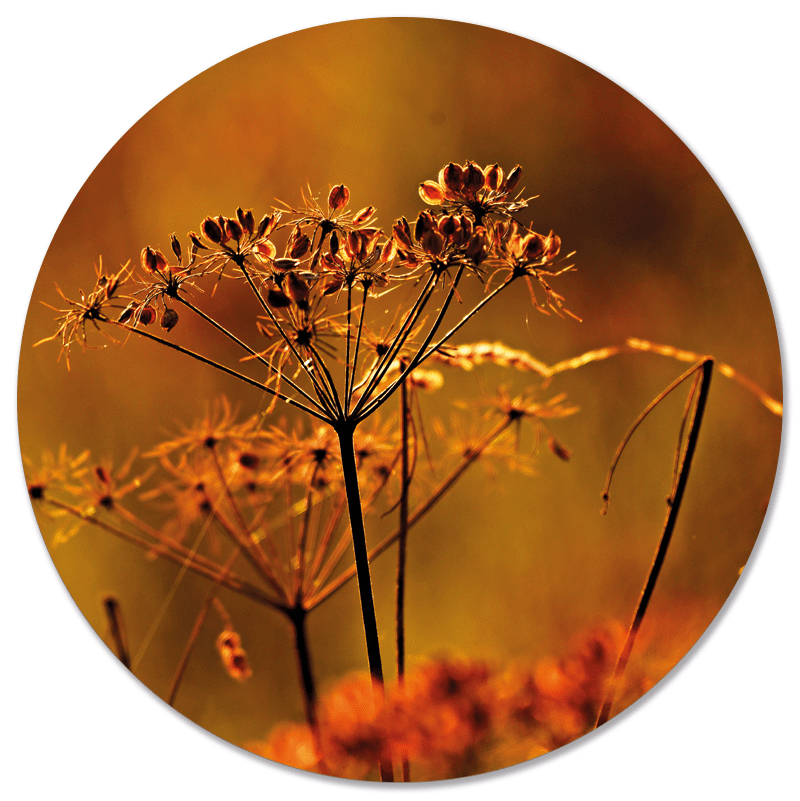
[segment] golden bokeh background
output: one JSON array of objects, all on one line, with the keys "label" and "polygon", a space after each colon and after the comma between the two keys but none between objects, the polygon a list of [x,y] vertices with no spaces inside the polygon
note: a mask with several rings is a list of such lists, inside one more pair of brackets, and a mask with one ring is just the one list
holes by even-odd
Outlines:
[{"label": "golden bokeh background", "polygon": [[[780,400],[781,376],[777,334],[765,286],[743,230],[716,184],[684,144],[648,109],[610,81],[571,58],[530,41],[488,28],[433,20],[385,19],[339,23],[296,33],[247,50],[202,74],[159,103],[116,144],[82,187],[53,239],[35,288],[23,338],[19,380],[20,437],[23,453],[34,459],[62,444],[120,462],[135,445],[143,451],[203,413],[208,401],[224,393],[250,415],[263,401],[229,380],[142,341],[73,354],[71,371],[56,363],[57,345],[31,346],[54,330],[52,312],[39,301],[59,305],[55,282],[69,295],[91,286],[99,255],[108,269],[136,258],[145,243],[169,251],[169,233],[196,230],[206,214],[230,214],[240,205],[263,215],[277,198],[296,204],[305,185],[322,194],[341,181],[351,188],[353,209],[374,203],[382,226],[421,208],[417,187],[450,160],[523,165],[526,195],[539,195],[525,215],[537,231],[557,230],[579,269],[556,286],[584,323],[537,314],[523,290],[505,294],[464,330],[459,341],[499,341],[551,363],[633,336],[712,356],[733,366]],[[613,618],[628,623],[654,552],[664,513],[683,398],[671,398],[640,430],[618,472],[608,517],[599,516],[600,493],[615,448],[640,410],[686,366],[654,354],[622,355],[558,377],[552,391],[565,391],[581,412],[551,427],[574,454],[568,464],[542,453],[536,478],[499,471],[491,477],[478,465],[409,537],[408,658],[448,652],[505,663],[559,653],[582,627]],[[731,591],[758,535],[774,479],[780,441],[780,421],[742,387],[717,374],[680,521],[636,658],[668,669],[705,629]],[[250,683],[237,685],[222,670],[213,645],[218,629],[208,626],[188,670],[176,708],[199,724],[236,744],[262,737],[279,721],[303,717],[289,627],[270,611],[226,595],[254,669]],[[140,552],[87,527],[66,544],[52,548],[53,560],[77,604],[100,635],[107,631],[100,598],[112,592],[123,605],[133,651],[144,640],[173,584],[178,568],[144,559]],[[352,585],[311,616],[309,623],[315,668],[322,687],[366,663],[356,589]],[[165,613],[136,675],[163,697],[205,592],[204,580],[187,575]],[[423,399],[425,414],[447,419],[450,407],[504,381],[519,391],[532,378],[487,366],[470,374],[446,373],[444,389]],[[394,559],[391,551],[374,564],[374,584],[386,663],[392,664]],[[245,296],[220,291],[203,306],[244,334],[251,333],[256,310],[236,304]],[[187,318],[179,329],[182,340],[233,364],[238,357]],[[39,517],[49,547],[61,523]]]}]

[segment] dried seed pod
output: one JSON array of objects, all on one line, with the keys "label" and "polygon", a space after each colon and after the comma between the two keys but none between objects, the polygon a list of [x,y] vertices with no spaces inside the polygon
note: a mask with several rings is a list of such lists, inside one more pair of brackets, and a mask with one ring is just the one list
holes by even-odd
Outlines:
[{"label": "dried seed pod", "polygon": [[179,320],[179,316],[176,310],[172,308],[167,308],[162,315],[160,322],[161,328],[168,333],[176,326]]},{"label": "dried seed pod", "polygon": [[393,238],[394,240],[400,248],[409,249],[413,248],[409,224],[405,217],[398,219],[393,226]]},{"label": "dried seed pod", "polygon": [[445,199],[445,193],[439,184],[432,181],[426,181],[420,184],[419,193],[423,201],[431,205],[440,205]]},{"label": "dried seed pod", "polygon": [[530,233],[522,242],[524,257],[528,262],[536,261],[542,258],[546,251],[548,242],[545,237],[537,233]]},{"label": "dried seed pod", "polygon": [[105,468],[100,465],[97,465],[94,470],[97,480],[101,483],[106,485],[110,483],[110,477],[108,473]]},{"label": "dried seed pod", "polygon": [[156,310],[152,305],[147,305],[140,310],[139,317],[139,321],[144,325],[148,325],[152,323],[156,318]]},{"label": "dried seed pod", "polygon": [[441,217],[438,223],[438,229],[447,242],[453,242],[457,234],[460,230],[460,224],[457,217],[451,215],[446,215]]},{"label": "dried seed pod", "polygon": [[333,231],[330,236],[329,245],[330,253],[335,256],[339,252],[340,246],[339,237],[337,232]]},{"label": "dried seed pod", "polygon": [[344,267],[344,264],[340,258],[330,253],[327,253],[322,256],[321,261],[322,271],[332,271],[334,272]]},{"label": "dried seed pod", "polygon": [[173,252],[178,260],[178,264],[182,266],[182,256],[181,245],[174,232],[171,236],[170,241]]},{"label": "dried seed pod", "polygon": [[220,244],[226,244],[231,238],[230,234],[228,233],[227,228],[228,218],[220,214],[216,219],[222,233]]},{"label": "dried seed pod", "polygon": [[485,184],[485,178],[482,170],[473,162],[469,162],[466,169],[464,177],[464,184],[463,189],[466,195],[473,197],[476,196],[478,192],[484,188]]},{"label": "dried seed pod", "polygon": [[480,265],[488,256],[488,238],[485,229],[479,226],[467,244],[466,250],[466,254],[476,265]]},{"label": "dried seed pod", "polygon": [[558,442],[554,437],[550,436],[548,440],[548,446],[552,453],[562,460],[567,461],[570,459],[572,454],[570,450]]},{"label": "dried seed pod", "polygon": [[451,192],[455,193],[460,191],[463,185],[464,172],[461,166],[452,162],[443,168],[439,174],[439,184]]},{"label": "dried seed pod", "polygon": [[371,205],[362,209],[353,217],[352,224],[355,226],[359,226],[364,224],[371,218],[375,211],[375,207]]},{"label": "dried seed pod", "polygon": [[343,184],[341,184],[333,187],[330,191],[328,199],[328,204],[333,214],[334,213],[344,208],[350,200],[350,190]]},{"label": "dried seed pod", "polygon": [[286,287],[287,293],[291,299],[299,306],[303,306],[307,305],[310,289],[308,283],[294,272],[289,272],[287,275]]},{"label": "dried seed pod", "polygon": [[241,238],[243,234],[243,229],[239,222],[236,220],[225,218],[225,230],[228,237],[238,242]]},{"label": "dried seed pod", "polygon": [[188,235],[192,246],[198,250],[204,250],[209,249],[204,245],[203,245],[197,234],[194,232],[189,232]]},{"label": "dried seed pod", "polygon": [[329,295],[334,294],[340,290],[344,284],[344,280],[340,278],[332,278],[323,285],[322,290],[322,294],[326,296]]},{"label": "dried seed pod", "polygon": [[421,246],[425,252],[432,256],[437,257],[442,253],[445,243],[444,237],[436,230],[431,230],[424,233],[420,241]]},{"label": "dried seed pod", "polygon": [[158,272],[163,272],[167,266],[167,261],[164,255],[159,251],[147,246],[141,251],[141,261],[143,269],[150,274],[154,274]]},{"label": "dried seed pod", "polygon": [[522,177],[522,169],[518,164],[509,174],[501,186],[501,190],[505,193],[510,193],[515,189]]},{"label": "dried seed pod", "polygon": [[288,255],[294,259],[300,259],[308,253],[311,248],[311,242],[309,238],[306,234],[301,233],[299,228],[296,228],[290,241],[291,243],[291,247]]},{"label": "dried seed pod", "polygon": [[359,258],[362,248],[362,238],[360,232],[355,230],[352,230],[348,232],[345,242],[345,250],[348,257],[352,260]]},{"label": "dried seed pod", "polygon": [[118,275],[106,279],[105,284],[105,293],[107,298],[111,299],[116,291],[121,285],[123,282]]},{"label": "dried seed pod", "polygon": [[262,219],[259,224],[256,234],[256,238],[260,239],[265,236],[267,236],[271,233],[280,217],[280,214],[267,214]]},{"label": "dried seed pod", "polygon": [[382,233],[379,229],[373,228],[365,228],[361,230],[362,249],[360,254],[362,259],[372,254],[379,239]]},{"label": "dried seed pod", "polygon": [[215,244],[221,244],[223,237],[223,231],[217,221],[210,217],[206,217],[201,226],[201,230],[205,238],[209,241]]},{"label": "dried seed pod", "polygon": [[503,172],[498,163],[485,168],[484,173],[486,185],[491,191],[496,191],[503,181]]},{"label": "dried seed pod", "polygon": [[132,303],[127,306],[122,312],[117,319],[117,322],[124,323],[131,319],[132,316],[137,307],[136,304]]},{"label": "dried seed pod", "polygon": [[380,256],[380,262],[383,264],[388,264],[395,256],[397,252],[397,247],[394,240],[390,239],[383,245]]},{"label": "dried seed pod", "polygon": [[256,258],[261,262],[267,264],[274,259],[276,253],[276,249],[273,243],[268,240],[264,240],[256,243],[253,247],[253,252]]},{"label": "dried seed pod", "polygon": [[236,213],[238,221],[242,228],[248,235],[252,235],[255,227],[253,214],[252,210],[244,210],[240,207],[238,207]]},{"label": "dried seed pod", "polygon": [[546,249],[545,255],[548,260],[552,259],[559,253],[561,246],[561,238],[551,230],[551,231],[547,238]]},{"label": "dried seed pod", "polygon": [[284,258],[280,258],[274,259],[273,264],[276,269],[283,272],[295,269],[299,266],[299,262],[295,259],[282,257]]},{"label": "dried seed pod", "polygon": [[419,242],[421,241],[422,237],[426,232],[434,230],[435,226],[435,222],[431,214],[426,211],[421,211],[419,214],[415,224],[415,239]]}]

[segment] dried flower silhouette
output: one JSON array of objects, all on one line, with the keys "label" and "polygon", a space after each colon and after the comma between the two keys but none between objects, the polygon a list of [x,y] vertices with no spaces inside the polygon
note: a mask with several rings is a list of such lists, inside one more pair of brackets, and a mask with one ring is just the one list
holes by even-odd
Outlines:
[{"label": "dried flower silhouette", "polygon": [[[139,337],[231,377],[266,400],[263,412],[242,419],[226,397],[209,404],[206,415],[139,457],[136,451],[118,468],[61,450],[27,475],[30,498],[47,514],[69,522],[61,542],[88,526],[102,530],[180,568],[208,580],[207,593],[171,678],[167,699],[175,705],[189,661],[212,614],[221,669],[239,683],[254,675],[239,622],[220,597],[222,589],[278,612],[291,628],[306,723],[284,726],[252,749],[284,763],[334,775],[391,781],[468,775],[552,750],[608,719],[615,697],[637,698],[646,682],[623,674],[648,602],[643,601],[626,640],[620,624],[587,636],[572,654],[511,675],[474,661],[439,660],[407,672],[405,609],[409,533],[478,461],[533,476],[532,455],[547,449],[556,460],[569,461],[572,449],[551,429],[579,408],[549,385],[559,374],[626,352],[651,352],[699,363],[654,401],[655,406],[685,379],[695,378],[681,429],[670,510],[657,562],[663,562],[696,446],[714,360],[635,339],[548,366],[530,353],[494,342],[454,342],[487,305],[516,284],[539,312],[578,320],[559,290],[561,278],[574,270],[556,232],[537,233],[519,217],[530,201],[521,188],[522,168],[445,164],[437,179],[421,182],[418,192],[427,206],[412,221],[400,216],[387,231],[377,227],[375,206],[350,210],[351,189],[335,184],[322,201],[309,189],[298,206],[282,203],[259,218],[240,206],[232,216],[207,216],[182,242],[172,233],[168,256],[155,246],[144,246],[137,266],[106,274],[100,261],[92,290],[72,300],[62,292],[56,332],[36,344],[56,341],[68,367],[72,345],[87,348],[95,331],[107,343]],[[370,680],[358,677],[319,697],[307,624],[308,615],[356,578]],[[498,382],[478,404],[464,404],[449,424],[425,419],[420,396],[447,389],[447,370],[472,371],[484,365],[530,375],[531,384],[519,393]],[[395,684],[387,689],[370,565],[397,542],[395,594]],[[249,335],[235,333],[210,312],[203,299],[243,288],[250,294],[236,314],[249,325]],[[135,672],[154,629],[130,656],[120,601],[105,601],[112,639],[120,659]],[[224,363],[187,317],[237,348],[240,360]],[[725,364],[717,369],[751,389],[772,412],[780,414],[781,405]],[[397,521],[396,530],[369,549],[367,528],[390,516]],[[531,451],[520,450],[523,424],[533,433]],[[427,432],[444,444],[434,465]],[[136,509],[139,503],[159,512],[158,524]],[[644,593],[649,598],[659,574],[653,570]],[[291,421],[281,418],[286,406],[302,414]]]}]

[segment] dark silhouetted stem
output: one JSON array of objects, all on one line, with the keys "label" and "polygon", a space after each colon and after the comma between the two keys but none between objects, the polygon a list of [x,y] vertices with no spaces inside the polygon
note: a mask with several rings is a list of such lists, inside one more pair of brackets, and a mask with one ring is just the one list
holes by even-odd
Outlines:
[{"label": "dark silhouetted stem", "polygon": [[[361,505],[353,440],[354,429],[353,425],[340,425],[335,428],[340,442],[342,469],[347,496],[358,586],[364,626],[369,667],[372,678],[376,706],[382,705],[384,696],[384,679],[374,601],[372,590],[365,530]],[[391,759],[387,755],[380,760],[381,781],[390,782],[394,780]]]},{"label": "dark silhouetted stem", "polygon": [[669,509],[655,556],[632,623],[615,668],[607,694],[599,713],[595,726],[597,728],[607,722],[615,699],[620,680],[627,666],[638,633],[645,615],[669,547],[686,487],[707,400],[714,363],[713,359],[707,357],[698,368],[703,371],[698,395],[687,437],[687,441],[674,490],[668,501]]},{"label": "dark silhouetted stem", "polygon": [[[401,694],[404,690],[405,664],[405,586],[407,543],[409,512],[408,500],[410,479],[409,460],[409,420],[410,414],[407,382],[403,381],[400,389],[401,405],[401,492],[399,510],[398,555],[396,597],[396,651],[398,684]],[[404,782],[410,781],[410,766],[407,754],[402,755],[402,773]]]},{"label": "dark silhouetted stem", "polygon": [[[409,529],[419,521],[447,492],[472,463],[479,457],[490,444],[494,441],[517,419],[509,415],[497,424],[478,444],[472,447],[459,464],[441,483],[421,505],[409,516],[408,523]],[[311,606],[315,607],[331,596],[354,577],[356,570],[353,566],[344,571],[311,598]],[[385,551],[398,540],[399,530],[388,536],[370,551],[368,555],[370,562]]]},{"label": "dark silhouetted stem", "polygon": [[297,656],[303,694],[306,719],[316,738],[318,738],[317,698],[315,681],[313,676],[311,659],[306,630],[306,621],[307,611],[299,605],[287,612],[293,628],[295,649]]}]

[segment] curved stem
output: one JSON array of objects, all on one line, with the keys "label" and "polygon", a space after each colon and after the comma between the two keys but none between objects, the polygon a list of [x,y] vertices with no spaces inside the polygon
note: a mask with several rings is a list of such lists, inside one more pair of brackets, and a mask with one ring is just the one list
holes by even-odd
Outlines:
[{"label": "curved stem", "polygon": [[675,488],[673,493],[668,500],[669,509],[655,556],[644,588],[625,642],[619,657],[604,701],[595,724],[596,728],[608,722],[620,680],[626,668],[638,633],[649,604],[669,547],[682,501],[694,455],[708,395],[714,363],[713,359],[707,358],[693,370],[702,370],[702,377]]}]

